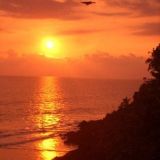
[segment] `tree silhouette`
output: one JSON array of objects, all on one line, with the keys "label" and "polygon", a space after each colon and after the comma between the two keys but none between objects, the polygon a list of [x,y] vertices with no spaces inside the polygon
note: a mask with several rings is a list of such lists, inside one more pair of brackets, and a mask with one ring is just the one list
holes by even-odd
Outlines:
[{"label": "tree silhouette", "polygon": [[148,69],[154,78],[147,80],[145,79],[144,83],[140,86],[139,90],[134,94],[132,102],[128,97],[124,98],[119,107],[118,110],[106,115],[106,117],[100,120],[90,121],[88,122],[84,121],[79,124],[79,130],[70,132],[65,135],[65,143],[78,146],[78,148],[66,154],[64,157],[56,158],[54,160],[93,160],[160,160],[160,101],[160,43],[152,52],[150,57],[148,58],[146,62],[149,66]]},{"label": "tree silhouette", "polygon": [[130,99],[127,97],[125,97],[122,101],[119,107],[119,109],[122,109],[128,107],[130,103]]},{"label": "tree silhouette", "polygon": [[150,56],[146,61],[146,63],[150,64],[149,65],[148,69],[152,76],[158,80],[160,80],[160,44],[154,49],[153,50],[151,54],[151,58]]}]

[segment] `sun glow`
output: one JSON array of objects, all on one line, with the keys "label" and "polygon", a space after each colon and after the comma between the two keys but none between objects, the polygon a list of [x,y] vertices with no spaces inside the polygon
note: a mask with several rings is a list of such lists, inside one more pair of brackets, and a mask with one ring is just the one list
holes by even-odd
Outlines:
[{"label": "sun glow", "polygon": [[44,57],[53,58],[61,56],[60,55],[60,49],[59,44],[57,39],[51,38],[45,38],[42,40],[41,49],[42,55],[46,56]]},{"label": "sun glow", "polygon": [[55,46],[53,41],[48,40],[45,45],[47,45],[45,46],[49,49],[55,48],[53,47]]}]

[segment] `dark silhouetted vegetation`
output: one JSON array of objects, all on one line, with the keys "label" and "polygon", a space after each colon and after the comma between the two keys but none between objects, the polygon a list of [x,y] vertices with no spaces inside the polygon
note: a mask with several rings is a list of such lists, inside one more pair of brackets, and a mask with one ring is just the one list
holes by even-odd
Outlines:
[{"label": "dark silhouetted vegetation", "polygon": [[70,132],[66,134],[65,139],[66,144],[78,145],[78,149],[75,150],[68,153],[63,157],[55,158],[55,160],[160,160],[160,45],[151,53],[151,57],[146,61],[149,65],[149,71],[154,78],[146,79],[140,87],[138,92],[135,92],[131,101],[127,98],[124,99],[120,105],[118,110],[106,115],[105,119],[94,121],[90,121],[88,122],[84,121],[79,124],[79,130],[74,132]]},{"label": "dark silhouetted vegetation", "polygon": [[149,70],[153,77],[154,77],[158,80],[160,80],[160,43],[156,48],[155,50],[154,48],[151,54],[151,57],[148,58],[146,62],[147,63],[149,64]]}]

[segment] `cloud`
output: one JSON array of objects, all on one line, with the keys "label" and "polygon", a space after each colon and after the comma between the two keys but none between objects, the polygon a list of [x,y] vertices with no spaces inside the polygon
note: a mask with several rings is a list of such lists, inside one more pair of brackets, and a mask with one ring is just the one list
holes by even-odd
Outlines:
[{"label": "cloud", "polygon": [[2,28],[0,28],[0,32],[2,32],[3,31],[4,33],[4,29]]},{"label": "cloud", "polygon": [[[72,19],[76,20],[79,19],[84,18],[84,15],[78,9],[78,8],[80,4],[78,1],[72,0],[59,1],[57,0],[0,0],[0,10],[1,16],[11,16],[19,18],[50,18],[68,20]],[[159,16],[160,14],[160,1],[158,0],[108,0],[104,2],[108,5],[105,7],[109,7],[107,6],[115,7],[124,8],[128,10],[125,12],[111,12],[111,13],[103,11],[101,12],[91,12],[93,13],[102,16],[126,16],[131,14],[130,11],[135,15],[148,16]]]},{"label": "cloud", "polygon": [[43,56],[37,55],[19,56],[18,54],[14,53],[13,54],[9,53],[7,57],[3,58],[0,58],[0,75],[10,75],[41,76],[51,75],[61,77],[70,77],[93,78],[101,78],[124,79],[141,79],[145,76],[147,75],[147,67],[144,63],[145,59],[141,57],[137,57],[133,55],[124,56],[116,57],[111,56],[105,53],[104,54],[100,53],[97,54],[87,55],[82,58],[72,59],[74,58],[66,59],[52,59],[46,58]]},{"label": "cloud", "polygon": [[[104,77],[116,79],[120,78],[121,79],[125,78],[123,79],[130,78],[128,79],[142,78],[142,77],[147,75],[147,68],[144,62],[145,62],[145,58],[141,57],[138,57],[132,54],[131,54],[124,56],[114,57],[105,53],[103,54],[98,54],[88,55],[84,60],[88,62],[89,66],[88,74],[93,74],[93,76],[98,77]],[[87,67],[84,67],[84,69],[85,71]],[[87,72],[86,73],[87,75]]]},{"label": "cloud", "polygon": [[98,32],[102,32],[106,30],[103,29],[80,29],[76,30],[66,30],[59,32],[58,31],[58,35],[79,35],[79,34],[81,35],[84,34],[82,35],[87,34],[93,34]]},{"label": "cloud", "polygon": [[129,9],[130,11],[134,12],[135,15],[148,16],[160,16],[160,0],[151,0],[153,1],[149,0],[107,0],[106,3],[111,6],[115,7],[115,6],[117,7]]},{"label": "cloud", "polygon": [[133,15],[129,12],[91,12],[94,14],[101,16],[113,17],[116,16],[128,16]]},{"label": "cloud", "polygon": [[146,23],[135,27],[135,29],[138,31],[133,32],[134,35],[138,35],[151,36],[151,35],[156,36],[160,36],[160,22],[149,22],[151,23]]},{"label": "cloud", "polygon": [[78,3],[73,0],[67,0],[63,2],[51,0],[1,0],[0,3],[0,11],[4,11],[3,15],[11,16],[21,18],[48,18],[67,19],[76,19],[81,18],[80,14],[79,14],[75,11],[75,7],[76,7]]},{"label": "cloud", "polygon": [[11,33],[11,31],[9,29],[0,27],[0,32],[3,33]]}]

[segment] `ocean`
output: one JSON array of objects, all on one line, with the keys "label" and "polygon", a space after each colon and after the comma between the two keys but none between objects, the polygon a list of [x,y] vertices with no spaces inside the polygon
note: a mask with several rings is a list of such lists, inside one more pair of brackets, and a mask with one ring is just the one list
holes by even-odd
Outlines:
[{"label": "ocean", "polygon": [[68,146],[64,145],[60,135],[72,130],[76,130],[79,122],[83,120],[94,120],[102,118],[107,114],[117,109],[123,98],[132,96],[136,90],[137,91],[142,81],[140,80],[118,80],[96,79],[65,78],[45,77],[13,77],[5,76],[0,78],[0,160],[52,160],[54,157],[63,155],[68,151],[73,149],[77,146]]}]

